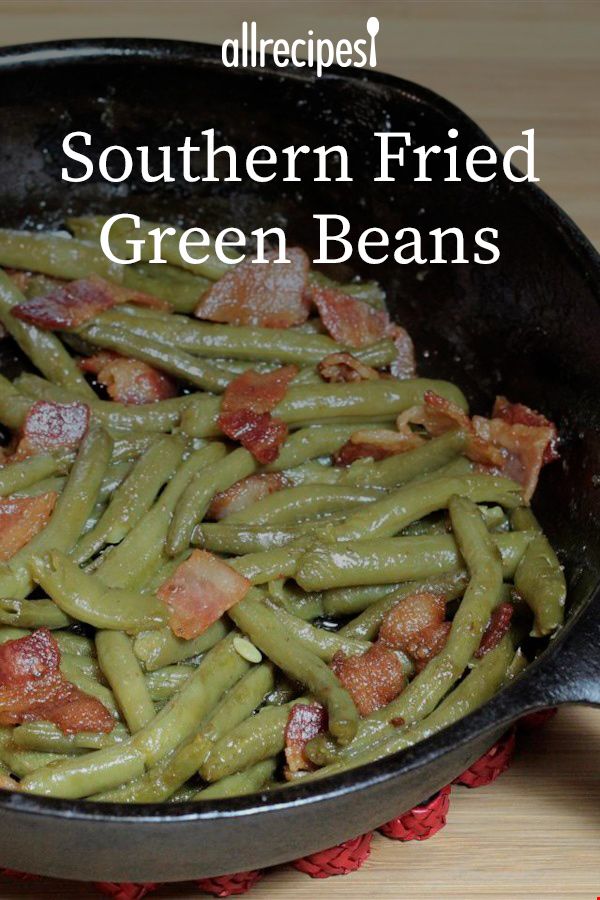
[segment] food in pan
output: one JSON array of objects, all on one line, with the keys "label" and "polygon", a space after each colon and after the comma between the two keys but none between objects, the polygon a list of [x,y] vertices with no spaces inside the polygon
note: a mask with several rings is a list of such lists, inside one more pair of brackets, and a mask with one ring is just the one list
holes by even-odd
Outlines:
[{"label": "food in pan", "polygon": [[13,381],[0,375],[0,421],[7,432],[0,475],[0,736],[1,787],[55,797],[127,802],[213,799],[272,789],[338,772],[410,746],[477,708],[520,672],[538,646],[562,625],[566,582],[556,556],[529,507],[542,467],[557,459],[557,428],[542,414],[498,396],[490,417],[471,415],[461,390],[449,382],[417,377],[410,335],[389,318],[377,283],[340,284],[311,269],[304,250],[290,249],[287,263],[223,265],[213,260],[190,273],[172,253],[169,264],[110,265],[97,247],[101,218],[69,220],[72,235],[0,231],[0,322],[28,359]]}]

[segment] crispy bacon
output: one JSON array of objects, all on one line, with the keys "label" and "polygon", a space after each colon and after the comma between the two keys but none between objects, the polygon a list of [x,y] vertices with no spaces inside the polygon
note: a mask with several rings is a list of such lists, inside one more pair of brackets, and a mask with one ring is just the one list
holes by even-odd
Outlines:
[{"label": "crispy bacon", "polygon": [[406,427],[401,431],[394,431],[383,429],[358,431],[351,435],[350,439],[334,454],[333,461],[335,466],[346,466],[358,459],[368,457],[378,460],[414,449],[422,444],[424,440],[420,435]]},{"label": "crispy bacon", "polygon": [[259,414],[243,410],[220,415],[218,421],[219,426],[224,433],[233,440],[238,441],[262,464],[270,464],[278,457],[280,448],[285,441],[288,433],[288,427],[283,421],[272,416],[268,413]]},{"label": "crispy bacon", "polygon": [[215,494],[212,500],[206,515],[208,519],[220,520],[225,519],[230,515],[246,508],[261,499],[287,486],[288,482],[281,473],[265,473],[249,476],[235,483],[225,491]]},{"label": "crispy bacon", "polygon": [[312,297],[325,328],[334,340],[355,348],[360,348],[376,342],[387,336],[390,325],[389,315],[383,310],[377,310],[365,302],[331,288],[313,287]]},{"label": "crispy bacon", "polygon": [[81,360],[79,364],[83,371],[94,373],[99,384],[105,386],[109,395],[114,401],[129,405],[147,404],[173,397],[177,395],[177,387],[174,381],[167,375],[138,360],[126,358],[109,351],[100,351],[92,356]]},{"label": "crispy bacon", "polygon": [[266,373],[260,373],[253,370],[248,370],[233,379],[225,389],[221,405],[221,413],[227,413],[236,412],[240,410],[262,413],[270,412],[285,396],[288,386],[298,373],[298,366],[288,365]]},{"label": "crispy bacon", "polygon": [[362,655],[346,657],[342,651],[335,654],[332,663],[333,670],[340,682],[350,694],[360,714],[365,716],[388,704],[402,691],[405,685],[405,677],[402,664],[397,655],[382,644],[376,642]]},{"label": "crispy bacon", "polygon": [[305,296],[309,261],[304,251],[298,248],[289,248],[286,253],[289,263],[276,263],[277,252],[266,253],[267,263],[257,264],[247,260],[239,264],[215,283],[202,298],[195,312],[196,317],[218,322],[276,328],[285,328],[304,323],[309,316],[310,300]]},{"label": "crispy bacon", "polygon": [[315,768],[310,761],[305,757],[304,752],[306,745],[311,739],[327,730],[328,720],[327,712],[324,707],[317,703],[311,704],[298,704],[293,707],[289,715],[285,730],[285,754],[287,766],[287,773],[292,774],[301,771],[310,771]]},{"label": "crispy bacon", "polygon": [[430,436],[437,437],[452,429],[459,428],[468,432],[472,431],[471,421],[467,413],[450,400],[444,398],[429,389],[424,394],[424,400],[422,405],[411,408],[402,413],[398,418],[397,424],[399,428],[404,427],[409,423],[423,426]]},{"label": "crispy bacon", "polygon": [[418,592],[403,599],[386,615],[380,629],[379,638],[384,644],[403,651],[413,659],[419,670],[444,647],[451,626],[450,622],[444,621],[445,611],[445,601],[443,596],[427,592]]},{"label": "crispy bacon", "polygon": [[58,496],[57,492],[49,492],[29,497],[10,497],[0,499],[0,562],[4,562],[9,559],[24,546],[40,531],[45,527],[52,513]]},{"label": "crispy bacon", "polygon": [[480,658],[493,649],[498,645],[505,634],[509,631],[514,610],[513,605],[509,602],[503,602],[493,611],[489,622],[483,635],[478,649],[475,654],[475,658]]},{"label": "crispy bacon", "polygon": [[486,465],[490,465],[498,472],[516,481],[523,486],[524,501],[528,503],[534,493],[547,449],[553,439],[554,432],[552,428],[509,423],[500,418],[488,419],[475,416],[473,420],[473,426],[481,446],[495,449],[500,458],[477,460]]},{"label": "crispy bacon", "polygon": [[158,589],[157,594],[171,612],[169,624],[175,636],[190,640],[200,635],[226,611],[245,596],[250,586],[250,582],[220,559],[207,551],[194,550],[188,559],[179,565],[175,571]]},{"label": "crispy bacon", "polygon": [[416,363],[414,345],[410,336],[404,328],[398,325],[391,324],[388,330],[388,334],[393,340],[397,350],[398,355],[390,367],[390,371],[393,376],[399,379],[406,379],[416,377]]},{"label": "crispy bacon", "polygon": [[11,311],[13,315],[22,320],[48,330],[78,327],[103,312],[118,304],[129,302],[154,308],[165,309],[165,302],[155,297],[115,285],[95,275],[86,278],[70,282],[52,289],[49,293],[33,298],[13,307]]},{"label": "crispy bacon", "polygon": [[110,732],[114,726],[114,718],[98,699],[84,693],[64,678],[60,670],[60,652],[56,642],[48,629],[39,629],[26,637],[6,642],[0,646],[0,724],[7,725],[43,720],[50,721],[57,725],[64,733],[71,734],[83,731]]},{"label": "crispy bacon", "polygon": [[40,452],[50,452],[60,449],[76,449],[83,439],[89,426],[90,410],[86,404],[78,402],[64,404],[43,400],[35,402],[28,411],[21,429],[19,442],[13,458],[15,461]]},{"label": "crispy bacon", "polygon": [[342,352],[330,354],[318,363],[317,370],[322,379],[327,382],[342,383],[376,380],[380,379],[380,373],[375,369],[365,364],[349,353]]},{"label": "crispy bacon", "polygon": [[491,418],[499,418],[511,424],[518,424],[536,427],[544,427],[552,429],[553,435],[544,452],[543,465],[552,462],[560,458],[557,447],[558,439],[558,431],[555,424],[540,413],[521,403],[511,403],[505,396],[497,396],[495,402]]}]

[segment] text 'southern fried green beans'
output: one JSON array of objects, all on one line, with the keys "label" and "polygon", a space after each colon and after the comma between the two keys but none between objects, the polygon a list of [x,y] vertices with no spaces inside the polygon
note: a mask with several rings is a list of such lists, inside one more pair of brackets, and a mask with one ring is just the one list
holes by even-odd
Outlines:
[{"label": "text 'southern fried green beans'", "polygon": [[122,279],[123,266],[111,263],[103,253],[100,247],[73,239],[64,234],[0,229],[0,266],[42,273],[55,278],[70,280],[85,278],[93,273],[119,283]]},{"label": "text 'southern fried green beans'", "polygon": [[196,800],[204,800],[219,799],[250,794],[260,790],[274,775],[277,768],[277,758],[271,758],[256,763],[244,771],[227,776],[195,793],[191,799]]},{"label": "text 'southern fried green beans'", "polygon": [[375,489],[345,487],[347,486],[313,484],[283,489],[269,495],[254,503],[249,507],[227,517],[227,524],[285,525],[295,523],[305,518],[311,518],[325,513],[338,511],[362,504],[370,505],[381,497],[381,492]]},{"label": "text 'southern fried green beans'", "polygon": [[28,458],[20,462],[13,462],[0,468],[0,496],[4,497],[18,492],[35,484],[64,470],[64,467],[58,459],[48,454],[39,454]]},{"label": "text 'southern fried green beans'", "polygon": [[16,429],[21,426],[31,405],[31,401],[22,395],[12,382],[0,374],[0,422],[9,428]]},{"label": "text 'southern fried green beans'", "polygon": [[281,625],[289,635],[305,648],[326,662],[331,662],[336,652],[342,652],[348,655],[361,655],[369,649],[370,645],[368,641],[342,636],[338,633],[315,627],[309,623],[298,618],[272,601],[266,601],[266,605],[274,612]]},{"label": "text 'southern fried green beans'", "polygon": [[225,637],[228,631],[226,623],[221,619],[211,625],[197,638],[190,640],[186,640],[176,637],[168,627],[152,631],[138,633],[134,640],[134,653],[143,664],[146,671],[151,672],[169,665],[189,659],[208,650]]},{"label": "text 'southern fried green beans'", "polygon": [[254,764],[274,756],[283,750],[285,739],[285,729],[290,712],[295,705],[309,702],[308,698],[302,697],[280,707],[265,707],[254,716],[244,721],[216,743],[200,770],[202,777],[209,782],[215,782],[232,774],[244,771]]},{"label": "text 'southern fried green beans'", "polygon": [[[463,568],[462,560],[453,535],[443,535],[404,537],[320,545],[307,550],[299,560],[294,577],[300,586],[309,591],[351,586],[393,584],[406,581],[416,581],[451,573],[459,573]],[[531,532],[513,532],[506,534],[495,534],[490,537],[501,552],[504,576],[511,580],[532,536]]]},{"label": "text 'southern fried green beans'", "polygon": [[96,571],[99,578],[110,587],[128,588],[138,584],[150,575],[163,556],[169,527],[174,510],[181,495],[193,477],[205,467],[212,467],[216,461],[222,458],[224,451],[223,444],[211,444],[192,452],[178,469],[171,480],[150,510],[144,515],[122,541],[107,553]]},{"label": "text 'southern fried green beans'", "polygon": [[172,520],[170,524],[167,539],[167,551],[169,555],[174,556],[186,549],[190,544],[195,526],[203,519],[214,495],[225,490],[238,481],[254,473],[257,469],[256,461],[250,452],[240,447],[227,454],[224,445],[220,459],[214,459],[214,464],[195,475],[181,495],[175,508]]},{"label": "text 'southern fried green beans'", "polygon": [[[463,409],[467,409],[466,401],[461,391],[449,382],[424,379],[409,379],[400,381],[382,380],[350,384],[323,384],[289,388],[284,399],[274,408],[273,415],[296,428],[325,421],[355,419],[357,423],[378,420],[383,417],[393,418],[406,409],[422,402],[424,393],[429,389],[454,402]],[[217,420],[220,412],[220,397],[198,397],[192,399],[182,415],[181,426],[183,431],[194,437],[212,437],[220,434]]]},{"label": "text 'southern fried green beans'", "polygon": [[433,512],[447,507],[450,499],[454,494],[466,497],[476,502],[495,502],[511,508],[522,503],[521,487],[510,479],[484,474],[459,477],[434,477],[403,486],[353,514],[343,523],[332,528],[331,535],[333,540],[344,541],[392,537],[409,524]]},{"label": "text 'southern fried green beans'", "polygon": [[39,752],[49,752],[79,755],[94,750],[124,742],[130,735],[123,725],[116,723],[112,731],[107,734],[94,732],[82,732],[75,734],[64,734],[57,726],[45,721],[27,723],[18,726],[12,730],[12,740],[16,746]]},{"label": "text 'southern fried green beans'", "polygon": [[352,740],[358,726],[358,713],[350,695],[341,685],[329,667],[315,654],[308,650],[288,633],[275,614],[260,601],[260,593],[252,591],[229,611],[229,616],[260,650],[291,678],[303,685],[327,708],[329,716],[329,730],[339,743],[345,744]]},{"label": "text 'southern fried green beans'", "polygon": [[533,636],[538,637],[552,633],[563,624],[566,595],[566,582],[560,562],[531,510],[524,507],[513,511],[511,522],[514,528],[533,531],[535,535],[528,546],[516,571],[514,579],[515,586],[534,614]]},{"label": "text 'southern fried green beans'", "polygon": [[113,631],[100,631],[96,633],[95,640],[100,667],[114,695],[123,716],[131,733],[137,732],[154,718],[155,710],[139,663],[133,652],[130,639],[124,633]]},{"label": "text 'southern fried green beans'", "polygon": [[62,492],[59,496],[48,524],[6,563],[0,567],[0,595],[17,599],[23,599],[31,589],[32,584],[28,566],[33,558],[51,549],[56,549],[68,552],[79,536],[94,507],[100,487],[110,459],[112,441],[103,429],[91,425],[81,445]]},{"label": "text 'southern fried green beans'", "polygon": [[[188,395],[146,404],[134,405],[127,405],[111,401],[100,400],[96,396],[88,402],[94,417],[112,433],[127,441],[125,433],[132,432],[147,432],[146,441],[155,439],[153,432],[168,432],[178,425],[182,413],[189,401]],[[44,399],[56,402],[68,403],[79,399],[74,392],[62,386],[54,385],[44,379],[29,373],[23,373],[14,381],[23,394],[35,399]],[[131,434],[129,441],[133,455],[147,449],[137,436]],[[128,454],[125,446],[118,455],[123,456]]]},{"label": "text 'southern fried green beans'", "polygon": [[61,610],[53,601],[40,599],[35,600],[0,598],[0,624],[25,628],[47,628],[53,630],[67,627],[73,623],[73,619]]},{"label": "text 'southern fried green beans'", "polygon": [[[55,383],[69,387],[77,392],[80,399],[92,398],[96,395],[86,381],[75,361],[55,335],[17,318],[11,313],[12,307],[26,300],[8,276],[0,268],[0,322],[35,366],[48,378]],[[1,255],[1,235],[0,237],[0,257]]]},{"label": "text 'southern fried green beans'", "polygon": [[97,324],[80,326],[75,332],[91,344],[117,352],[130,358],[138,359],[206,391],[223,392],[231,380],[230,373],[211,362],[204,362],[197,357],[169,345],[145,340],[121,329]]},{"label": "text 'southern fried green beans'", "polygon": [[361,613],[341,628],[338,633],[339,636],[367,641],[375,638],[386,614],[405,597],[422,592],[432,593],[443,596],[446,601],[460,597],[464,592],[467,582],[467,577],[465,573],[461,573],[454,576],[445,576],[418,582],[409,582],[378,598]]},{"label": "text 'southern fried green beans'", "polygon": [[505,681],[515,650],[514,636],[510,634],[505,636],[495,648],[487,653],[474,667],[457,687],[449,693],[436,709],[421,721],[408,728],[386,727],[372,744],[355,755],[319,769],[311,778],[321,778],[383,757],[414,745],[467,715],[487,702],[499,689]]},{"label": "text 'southern fried green beans'", "polygon": [[120,630],[133,633],[163,626],[167,618],[167,610],[156,597],[126,589],[110,588],[95,575],[87,574],[65,555],[57,551],[51,551],[46,555],[33,558],[31,565],[35,580],[63,611],[68,615],[101,629]]},{"label": "text 'southern fried green beans'", "polygon": [[159,438],[139,459],[128,476],[116,491],[96,526],[79,541],[72,554],[75,561],[81,563],[86,561],[106,544],[115,544],[120,542],[150,508],[162,486],[170,479],[181,462],[186,448],[185,442],[181,438],[174,436],[165,436]]}]

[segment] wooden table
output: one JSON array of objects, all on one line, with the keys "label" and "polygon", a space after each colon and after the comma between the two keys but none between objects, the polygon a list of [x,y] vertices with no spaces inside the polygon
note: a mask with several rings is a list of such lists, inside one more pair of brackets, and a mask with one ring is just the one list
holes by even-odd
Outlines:
[{"label": "wooden table", "polygon": [[[536,128],[537,168],[542,187],[563,206],[596,244],[600,244],[599,92],[600,70],[600,4],[596,2],[534,2],[338,2],[334,0],[315,2],[179,2],[112,2],[4,2],[0,1],[0,43],[101,35],[155,36],[219,42],[239,34],[241,21],[255,19],[266,36],[291,38],[304,35],[311,26],[319,35],[333,38],[362,36],[367,15],[377,14],[383,26],[378,40],[379,68],[422,83],[442,93],[473,116],[502,148],[517,143],[522,129]],[[364,898],[369,896],[410,900],[475,900],[479,898],[592,900],[600,894],[600,767],[600,716],[591,710],[572,708],[564,711],[545,729],[522,740],[513,768],[488,789],[455,789],[447,828],[428,843],[399,844],[376,837],[370,859],[360,871],[346,878],[314,881],[288,868],[271,872],[251,893],[252,898]],[[1,898],[41,897],[39,883],[9,883],[0,881]],[[76,897],[93,896],[87,889],[63,882],[45,883],[43,896]],[[185,898],[197,895],[184,886],[171,886],[157,896]]]}]

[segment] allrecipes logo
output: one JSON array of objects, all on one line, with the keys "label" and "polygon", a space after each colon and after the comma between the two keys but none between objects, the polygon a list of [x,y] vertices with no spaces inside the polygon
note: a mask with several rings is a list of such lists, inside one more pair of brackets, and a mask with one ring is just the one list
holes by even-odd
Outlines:
[{"label": "allrecipes logo", "polygon": [[314,69],[319,78],[322,74],[324,69],[334,64],[344,67],[366,67],[375,68],[377,64],[375,38],[379,31],[380,24],[377,17],[373,16],[367,20],[366,29],[369,37],[355,40],[341,39],[335,42],[327,38],[315,38],[313,29],[309,29],[305,38],[299,38],[290,42],[284,39],[259,38],[256,22],[243,22],[241,39],[226,39],[222,45],[222,62],[227,67],[265,67],[267,55],[272,55],[275,66],[284,68],[291,64],[298,67],[309,67]]}]

